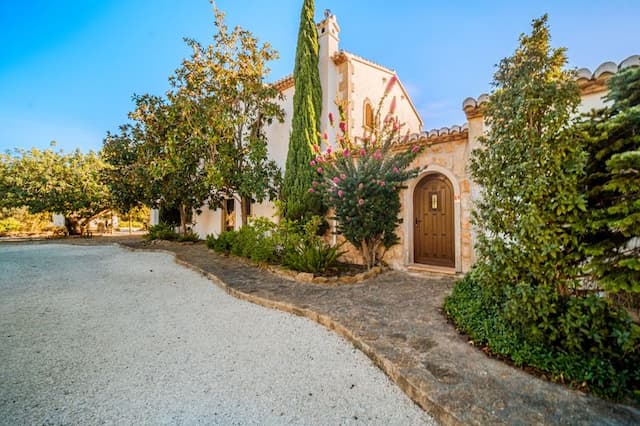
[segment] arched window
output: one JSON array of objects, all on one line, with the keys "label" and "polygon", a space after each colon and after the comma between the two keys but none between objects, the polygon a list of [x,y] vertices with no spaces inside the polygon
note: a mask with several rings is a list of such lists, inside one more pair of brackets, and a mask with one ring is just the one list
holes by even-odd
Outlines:
[{"label": "arched window", "polygon": [[370,102],[371,101],[366,100],[364,104],[364,126],[365,130],[372,130],[374,126],[374,114],[372,106]]}]

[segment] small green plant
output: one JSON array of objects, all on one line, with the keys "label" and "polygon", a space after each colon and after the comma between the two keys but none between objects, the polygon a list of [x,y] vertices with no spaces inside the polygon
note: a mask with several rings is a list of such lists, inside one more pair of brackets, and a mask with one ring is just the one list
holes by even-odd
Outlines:
[{"label": "small green plant", "polygon": [[237,231],[223,231],[217,238],[212,234],[208,235],[206,239],[206,243],[207,247],[213,250],[218,253],[226,254],[230,254],[237,235]]},{"label": "small green plant", "polygon": [[180,234],[177,239],[177,241],[182,242],[196,242],[200,241],[198,234],[197,234],[191,230],[189,230],[184,234]]},{"label": "small green plant", "polygon": [[310,242],[298,245],[295,249],[286,253],[284,259],[283,264],[291,269],[302,272],[313,273],[321,273],[325,272],[333,267],[337,264],[338,259],[344,252],[340,250],[341,245],[332,247],[320,238],[316,238]]},{"label": "small green plant", "polygon": [[180,235],[174,230],[173,226],[163,223],[158,224],[150,227],[148,233],[145,237],[148,241],[157,240],[177,241]]},{"label": "small green plant", "polygon": [[304,272],[321,273],[334,266],[342,253],[339,247],[330,247],[322,238],[317,235],[323,224],[322,217],[314,216],[305,225],[301,225],[297,222],[284,219],[277,224],[265,218],[254,218],[250,224],[236,231],[224,231],[217,237],[210,235],[205,239],[207,247],[219,253],[230,254],[248,258],[259,263],[281,264],[295,270]]}]

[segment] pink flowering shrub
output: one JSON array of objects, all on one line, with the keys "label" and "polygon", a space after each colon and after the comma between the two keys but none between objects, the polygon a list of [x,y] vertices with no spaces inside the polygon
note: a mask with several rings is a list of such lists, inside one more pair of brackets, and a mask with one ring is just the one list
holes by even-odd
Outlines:
[{"label": "pink flowering shrub", "polygon": [[[401,204],[399,194],[407,180],[416,176],[419,170],[415,168],[409,168],[411,163],[422,149],[416,145],[410,146],[400,136],[401,126],[391,110],[382,121],[380,111],[383,102],[395,80],[392,80],[387,88],[385,96],[380,100],[376,114],[377,129],[353,144],[346,132],[347,127],[343,116],[339,124],[335,150],[328,148],[325,152],[321,152],[319,147],[313,147],[317,154],[310,166],[316,170],[316,179],[309,191],[322,197],[325,204],[334,211],[338,224],[337,232],[341,234],[360,251],[369,268],[380,263],[386,250],[398,242],[396,231]],[[320,163],[324,167],[316,167]]]}]

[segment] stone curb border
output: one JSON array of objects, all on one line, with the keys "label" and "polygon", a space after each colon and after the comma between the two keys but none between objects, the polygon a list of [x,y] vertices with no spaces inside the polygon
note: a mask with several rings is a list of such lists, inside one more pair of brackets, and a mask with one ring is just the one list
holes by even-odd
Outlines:
[{"label": "stone curb border", "polygon": [[[373,278],[389,270],[389,267],[375,266],[370,270],[353,275],[341,276],[317,276],[312,273],[308,273],[295,271],[276,265],[256,262],[244,257],[230,254],[220,254],[207,247],[208,251],[217,255],[231,258],[243,263],[249,265],[268,271],[284,279],[299,282],[303,282],[313,284],[320,284],[329,287],[335,287],[343,285],[354,284],[360,283],[368,279]],[[153,240],[149,246],[162,246],[165,240]],[[194,244],[187,242],[179,242],[176,244]],[[148,250],[155,250],[155,248],[151,248]],[[159,243],[154,243],[154,241],[159,241]],[[160,248],[157,250],[164,250]]]},{"label": "stone curb border", "polygon": [[299,272],[272,265],[267,265],[266,269],[282,278],[299,282],[304,282],[312,284],[318,284],[330,287],[336,287],[341,285],[356,284],[377,276],[388,269],[378,266],[377,266],[368,271],[349,276],[332,276],[328,277],[320,276],[316,276],[312,273]]},{"label": "stone curb border", "polygon": [[370,346],[360,339],[350,330],[327,315],[320,314],[312,310],[298,307],[292,304],[273,300],[241,292],[227,284],[214,274],[206,271],[179,258],[176,253],[166,249],[146,248],[134,248],[121,243],[115,243],[119,246],[131,251],[142,251],[162,253],[172,255],[176,263],[201,274],[213,282],[228,294],[239,299],[265,307],[307,318],[323,326],[349,341],[358,349],[370,358],[376,366],[382,370],[393,382],[419,406],[443,425],[465,425],[462,421],[456,418],[455,414],[431,400],[427,394],[418,383],[412,382],[410,378],[402,374],[399,367],[384,357],[376,353],[375,349]]}]

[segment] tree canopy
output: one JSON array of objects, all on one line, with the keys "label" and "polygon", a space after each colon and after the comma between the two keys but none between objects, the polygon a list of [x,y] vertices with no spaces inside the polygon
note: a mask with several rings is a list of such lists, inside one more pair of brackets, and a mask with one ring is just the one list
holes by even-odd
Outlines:
[{"label": "tree canopy", "polygon": [[513,55],[500,61],[492,83],[495,89],[486,108],[485,119],[489,130],[481,140],[481,148],[474,151],[471,159],[470,170],[474,180],[481,188],[481,196],[472,213],[477,232],[478,265],[486,274],[486,281],[500,286],[524,283],[534,286],[558,286],[564,293],[575,273],[577,242],[571,231],[571,224],[576,222],[579,212],[585,209],[584,199],[577,186],[577,180],[584,163],[582,152],[567,131],[571,116],[575,113],[580,100],[573,73],[564,69],[566,62],[565,49],[551,49],[546,15],[533,21],[531,34],[520,36],[520,45]]},{"label": "tree canopy", "polygon": [[3,193],[0,202],[1,207],[12,208],[26,206],[31,213],[49,212],[64,214],[68,220],[68,229],[70,233],[78,233],[79,229],[85,227],[90,219],[111,207],[109,189],[102,183],[100,175],[103,163],[99,156],[91,151],[85,154],[78,150],[68,153],[51,149],[41,150],[34,148],[30,150],[17,149],[11,154],[5,154],[0,159],[0,188]]},{"label": "tree canopy", "polygon": [[588,257],[587,272],[594,274],[599,286],[611,292],[622,291],[640,292],[640,68],[636,67],[620,72],[609,79],[608,83],[610,91],[606,99],[612,103],[591,116],[580,128],[588,156],[586,172],[581,183],[586,193],[588,212],[586,216],[584,236],[585,253]]},{"label": "tree canopy", "polygon": [[224,14],[214,7],[216,33],[213,37],[213,45],[204,46],[190,38],[186,40],[192,51],[191,57],[184,60],[182,66],[170,80],[175,90],[169,98],[182,112],[188,123],[191,134],[202,141],[206,149],[202,170],[206,173],[206,180],[211,190],[209,202],[212,207],[220,206],[223,199],[237,197],[240,201],[243,225],[245,224],[250,200],[261,201],[275,198],[280,185],[281,173],[274,161],[268,159],[267,141],[263,128],[274,120],[283,121],[283,112],[278,102],[280,94],[273,86],[265,83],[265,78],[269,71],[266,63],[277,58],[279,54],[267,43],[262,44],[250,32],[239,27],[229,30],[224,21]]}]

